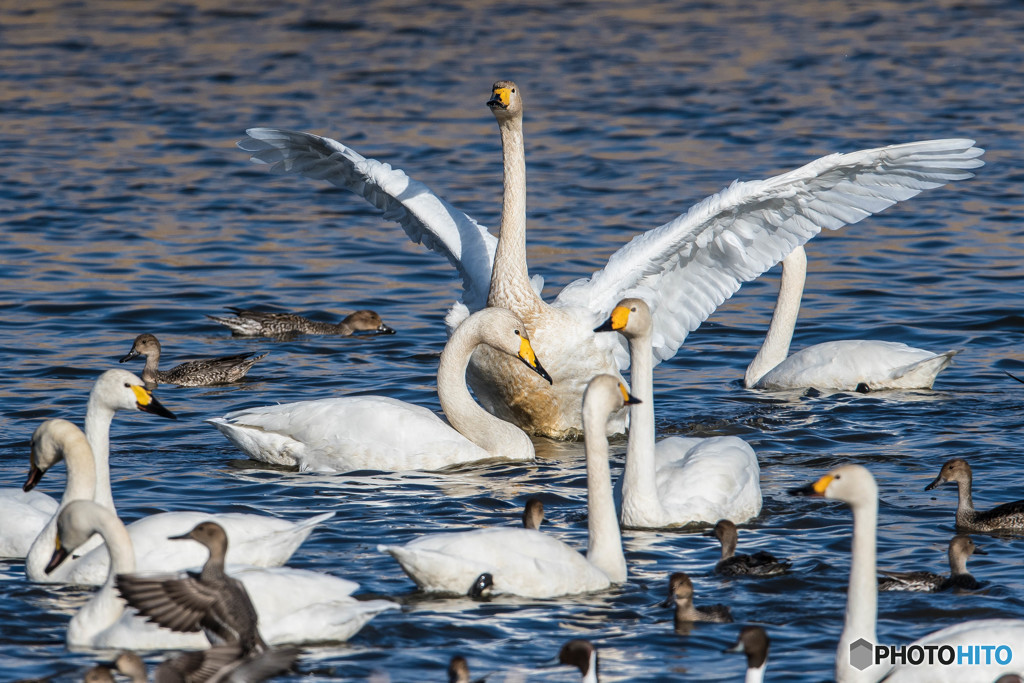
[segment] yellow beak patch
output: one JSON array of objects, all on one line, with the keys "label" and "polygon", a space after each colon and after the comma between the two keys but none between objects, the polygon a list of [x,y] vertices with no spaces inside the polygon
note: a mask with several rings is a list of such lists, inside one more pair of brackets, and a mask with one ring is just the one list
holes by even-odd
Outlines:
[{"label": "yellow beak patch", "polygon": [[813,484],[813,489],[817,494],[823,495],[830,484],[833,481],[834,477],[830,475],[825,475]]},{"label": "yellow beak patch", "polygon": [[628,322],[630,310],[624,306],[618,306],[612,311],[611,315],[612,329],[617,331],[625,328]]},{"label": "yellow beak patch", "polygon": [[528,339],[522,336],[520,344],[520,348],[518,356],[532,367],[537,368],[537,362],[535,353]]},{"label": "yellow beak patch", "polygon": [[625,386],[621,383],[619,383],[618,386],[624,402],[628,404],[630,400],[630,396]]},{"label": "yellow beak patch", "polygon": [[150,392],[143,387],[136,385],[132,385],[131,388],[136,396],[137,402],[140,406],[145,406],[150,404],[153,400]]},{"label": "yellow beak patch", "polygon": [[507,108],[510,104],[511,96],[511,90],[508,88],[495,88],[492,92],[492,97],[499,99],[502,105]]}]

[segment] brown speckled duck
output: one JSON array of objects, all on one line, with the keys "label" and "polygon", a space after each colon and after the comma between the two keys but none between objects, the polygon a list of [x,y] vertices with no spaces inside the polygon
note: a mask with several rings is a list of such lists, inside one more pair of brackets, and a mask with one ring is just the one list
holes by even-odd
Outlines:
[{"label": "brown speckled duck", "polygon": [[366,332],[374,334],[392,334],[396,331],[384,324],[377,312],[369,310],[359,310],[352,313],[336,324],[316,321],[289,313],[268,312],[229,307],[236,317],[232,318],[206,315],[212,320],[230,328],[234,336],[262,336],[279,337],[300,334],[308,334],[349,336],[358,332]]},{"label": "brown speckled duck", "polygon": [[252,352],[187,362],[179,365],[167,371],[158,370],[161,348],[161,344],[153,334],[144,333],[137,336],[129,353],[119,360],[123,363],[140,356],[145,357],[146,363],[142,373],[142,380],[150,387],[161,383],[192,387],[225,384],[237,381],[243,377],[256,362],[266,356],[266,353],[256,355]]},{"label": "brown speckled duck", "polygon": [[939,474],[924,490],[931,490],[944,483],[957,482],[959,496],[955,526],[958,531],[986,532],[999,531],[1024,532],[1024,500],[1002,504],[988,511],[979,512],[974,509],[972,497],[972,470],[966,459],[954,458],[947,461],[942,467]]}]

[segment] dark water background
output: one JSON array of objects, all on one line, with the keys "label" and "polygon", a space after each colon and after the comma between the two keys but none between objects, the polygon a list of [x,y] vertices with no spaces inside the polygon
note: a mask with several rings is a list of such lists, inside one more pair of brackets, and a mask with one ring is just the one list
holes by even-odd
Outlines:
[{"label": "dark water background", "polygon": [[[1001,371],[1024,372],[1020,229],[1024,12],[1009,1],[803,2],[447,2],[438,4],[277,2],[37,2],[0,2],[0,312],[0,486],[20,485],[26,473],[28,437],[44,417],[82,418],[91,383],[147,331],[161,338],[166,367],[189,358],[249,350],[271,351],[243,384],[213,388],[161,387],[157,396],[181,418],[175,423],[140,414],[117,417],[112,434],[114,492],[126,520],[168,508],[259,511],[294,518],[333,509],[338,514],[297,552],[290,563],[359,580],[364,594],[392,596],[407,608],[381,615],[346,644],[311,649],[301,662],[304,680],[442,680],[449,656],[464,653],[475,672],[497,671],[491,680],[575,680],[572,670],[534,670],[569,638],[586,637],[601,647],[603,680],[741,681],[743,658],[718,654],[735,639],[739,625],[701,625],[689,637],[674,634],[668,612],[654,607],[672,570],[692,573],[699,603],[728,602],[739,622],[764,624],[772,639],[769,680],[815,681],[830,677],[845,601],[851,515],[838,504],[793,499],[784,492],[845,461],[869,465],[881,484],[879,565],[945,571],[956,492],[922,490],[948,457],[964,456],[974,465],[978,506],[1020,499],[1022,387]],[[437,408],[433,377],[444,340],[443,315],[460,289],[451,269],[354,196],[300,178],[272,176],[233,147],[247,126],[265,125],[323,132],[406,171],[485,224],[497,226],[501,193],[500,139],[485,103],[493,80],[516,79],[526,96],[531,270],[547,277],[546,295],[597,267],[636,231],[659,225],[736,178],[766,178],[828,153],[920,139],[967,136],[989,151],[976,178],[922,196],[809,246],[811,272],[794,347],[855,336],[896,340],[935,350],[965,348],[931,391],[874,396],[765,395],[744,390],[737,383],[762,336],[775,295],[776,273],[746,286],[655,371],[659,434],[738,434],[752,443],[761,460],[764,513],[740,538],[743,549],[770,549],[795,561],[792,575],[765,582],[725,581],[711,574],[718,547],[697,533],[625,533],[630,581],[606,593],[557,600],[474,602],[423,598],[377,543],[399,543],[436,530],[514,523],[527,496],[543,498],[553,532],[582,548],[586,541],[582,445],[537,441],[538,464],[436,475],[326,476],[255,470],[205,419],[244,406],[356,393],[378,393]],[[65,652],[64,625],[86,592],[29,585],[18,561],[0,565],[0,677],[77,676],[101,654]],[[1024,607],[1023,542],[979,537],[991,554],[969,564],[990,588],[974,595],[881,595],[879,640],[900,643],[967,618],[1018,617]],[[333,320],[360,306],[376,309],[400,333],[387,338],[240,340],[202,317],[230,305],[279,307]],[[59,496],[62,467],[41,488]]]}]

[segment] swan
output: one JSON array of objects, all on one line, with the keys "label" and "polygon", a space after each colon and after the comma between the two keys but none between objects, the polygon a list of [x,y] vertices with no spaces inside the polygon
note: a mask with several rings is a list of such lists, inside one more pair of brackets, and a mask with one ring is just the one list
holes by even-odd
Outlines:
[{"label": "swan", "polygon": [[[822,497],[846,502],[853,511],[853,532],[852,557],[844,627],[838,646],[835,672],[838,683],[888,682],[957,683],[968,680],[989,681],[1006,672],[993,661],[988,665],[971,665],[955,663],[951,665],[903,664],[892,667],[885,663],[874,664],[861,671],[851,665],[851,645],[863,638],[873,645],[878,643],[876,632],[877,601],[876,562],[876,536],[878,493],[876,482],[868,469],[859,465],[844,465],[834,469],[814,483],[791,491],[795,495]],[[916,641],[912,645],[949,645],[953,647],[984,644],[1007,645],[1016,653],[1024,652],[1024,621],[1015,619],[989,619],[964,622],[937,631]]]},{"label": "swan", "polygon": [[961,458],[953,458],[944,463],[938,475],[924,490],[931,490],[946,482],[956,482],[958,487],[958,503],[955,519],[955,526],[958,531],[984,532],[1001,531],[1024,532],[1024,500],[1001,504],[991,510],[978,512],[973,508],[972,485],[973,477],[971,468],[968,462]]},{"label": "swan", "polygon": [[763,551],[758,551],[752,555],[744,554],[735,554],[738,538],[738,532],[735,524],[728,520],[723,519],[718,521],[712,530],[705,535],[717,537],[721,544],[721,558],[716,564],[714,572],[728,576],[749,576],[766,577],[779,575],[787,572],[793,564],[787,560],[780,560],[770,553]]},{"label": "swan", "polygon": [[0,493],[0,519],[5,520],[0,530],[0,559],[22,559],[26,557],[34,540],[60,507],[58,501],[49,495],[36,491],[26,491],[16,488],[1,488]]},{"label": "swan", "polygon": [[193,361],[180,364],[167,371],[158,370],[161,351],[160,343],[154,335],[145,333],[137,336],[129,353],[120,359],[121,364],[139,356],[145,357],[146,361],[142,376],[147,385],[153,387],[160,383],[174,384],[191,387],[230,383],[240,380],[255,363],[268,354],[256,355],[252,352]]},{"label": "swan", "polygon": [[747,626],[742,628],[737,638],[737,642],[729,648],[722,651],[726,653],[741,653],[746,655],[747,667],[744,683],[762,683],[766,667],[769,648],[769,640],[767,634],[761,626]]},{"label": "swan", "polygon": [[728,606],[717,604],[705,606],[694,606],[693,601],[693,582],[685,572],[675,572],[670,576],[668,596],[661,606],[675,608],[674,623],[677,629],[683,624],[695,622],[732,623],[731,611]]},{"label": "swan", "polygon": [[276,337],[297,334],[313,334],[349,336],[357,332],[370,332],[376,334],[394,334],[395,330],[384,324],[377,312],[370,310],[358,310],[347,316],[337,324],[319,322],[290,313],[270,312],[232,307],[227,308],[234,313],[236,317],[222,317],[207,315],[206,317],[231,329],[233,336],[269,336]]},{"label": "swan", "polygon": [[970,536],[957,535],[949,542],[948,557],[951,575],[947,576],[925,571],[899,572],[879,571],[883,575],[878,578],[878,590],[893,591],[936,592],[953,589],[955,591],[980,589],[982,585],[967,570],[966,564],[969,557],[974,553],[985,555],[986,551],[976,546]]},{"label": "swan", "polygon": [[[127,608],[124,601],[117,595],[114,584],[117,574],[132,574],[136,568],[131,537],[117,516],[92,501],[78,500],[67,504],[58,517],[58,539],[48,567],[55,568],[94,533],[100,534],[110,551],[111,563],[105,583],[71,619],[66,636],[67,645],[73,649],[200,649],[210,645],[203,633],[177,633],[148,622]],[[398,604],[385,600],[360,601],[350,597],[359,584],[325,574],[285,567],[262,568],[246,567],[230,571],[231,575],[241,580],[250,596],[259,618],[259,630],[269,645],[346,640],[379,612],[398,608]]]},{"label": "swan", "polygon": [[[176,511],[154,514],[134,522],[127,528],[133,543],[136,566],[141,569],[179,570],[201,565],[206,556],[200,547],[187,546],[167,540],[167,536],[184,533],[203,520],[215,520],[227,528],[233,543],[230,561],[239,564],[266,566],[284,564],[318,524],[334,516],[332,511],[295,523],[264,515],[241,513],[212,514],[195,511]],[[66,420],[54,419],[41,423],[33,433],[29,483],[38,482],[49,469],[62,460],[67,463],[67,475],[61,509],[74,500],[92,499],[96,480],[92,453],[86,438],[78,427]],[[30,580],[47,583],[102,584],[108,574],[109,556],[107,549],[95,541],[82,546],[76,555],[49,572],[45,571],[57,533],[59,516],[55,514],[39,533],[26,557],[25,568]]]},{"label": "swan", "polygon": [[[838,229],[928,189],[973,176],[970,170],[983,164],[971,140],[957,139],[925,141],[826,156],[795,170],[764,180],[736,183],[701,202],[671,222],[638,236],[614,253],[602,269],[568,284],[550,304],[540,298],[541,280],[530,280],[526,260],[526,191],[522,91],[513,81],[498,81],[487,103],[498,122],[503,151],[504,191],[499,238],[402,171],[363,156],[331,138],[286,130],[253,128],[238,145],[257,163],[273,164],[273,170],[322,179],[360,195],[402,226],[411,239],[448,258],[463,280],[463,294],[446,319],[452,330],[469,313],[487,305],[507,307],[523,319],[540,355],[555,368],[550,388],[495,354],[476,354],[469,384],[486,409],[517,424],[529,433],[565,439],[579,434],[581,398],[588,379],[600,373],[618,375],[629,363],[623,347],[612,338],[597,338],[591,330],[626,296],[642,296],[650,302],[654,316],[657,362],[671,358],[688,335],[743,283],[755,278],[823,229]],[[608,427],[613,432],[625,431],[625,414],[617,414]]]},{"label": "swan", "polygon": [[783,259],[780,289],[773,315],[764,342],[747,369],[743,382],[746,388],[773,390],[808,388],[863,392],[890,389],[930,389],[938,373],[947,367],[959,350],[952,350],[939,354],[911,347],[903,343],[872,340],[846,340],[815,344],[788,356],[794,332],[806,276],[807,264],[805,248],[799,246]]},{"label": "swan", "polygon": [[759,466],[753,449],[743,440],[734,436],[699,438],[669,437],[656,443],[653,398],[652,318],[649,307],[642,299],[628,298],[618,302],[609,319],[596,330],[620,332],[629,342],[631,390],[640,402],[630,408],[630,427],[624,473],[621,480],[621,523],[626,528],[660,528],[698,522],[713,524],[722,518],[742,522],[759,515],[762,503]]},{"label": "swan", "polygon": [[606,426],[609,416],[624,405],[635,400],[614,376],[600,375],[592,380],[587,390],[583,406],[584,441],[587,466],[587,500],[589,539],[586,557],[549,534],[526,528],[489,528],[421,536],[403,546],[379,545],[378,550],[391,554],[423,591],[465,595],[483,574],[490,574],[495,594],[515,595],[532,598],[546,598],[602,590],[626,580],[627,572],[612,494]]},{"label": "swan", "polygon": [[302,470],[335,471],[370,470],[390,471],[435,470],[454,465],[490,460],[533,461],[535,448],[527,435],[512,424],[490,415],[475,403],[466,386],[466,370],[472,350],[485,343],[524,364],[541,377],[549,377],[535,356],[522,321],[506,309],[488,308],[470,316],[450,338],[441,356],[437,374],[439,400],[450,426],[427,408],[380,396],[360,396],[322,399],[240,410],[208,421],[254,460],[297,466]]}]

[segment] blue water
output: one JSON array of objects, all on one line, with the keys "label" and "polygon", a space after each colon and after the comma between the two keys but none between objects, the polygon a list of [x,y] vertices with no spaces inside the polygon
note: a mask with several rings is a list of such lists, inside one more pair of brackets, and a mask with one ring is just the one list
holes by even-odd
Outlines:
[{"label": "blue water", "polygon": [[[296,518],[332,509],[338,513],[293,556],[291,564],[358,580],[364,595],[393,597],[406,608],[379,616],[346,644],[308,649],[293,680],[442,680],[449,656],[459,652],[491,680],[575,680],[573,670],[534,668],[572,637],[590,638],[601,650],[603,680],[741,681],[743,658],[721,655],[740,625],[700,625],[688,636],[676,635],[661,601],[669,573],[685,569],[695,578],[697,603],[728,603],[739,623],[761,623],[773,638],[768,680],[817,681],[830,677],[845,601],[851,514],[842,505],[791,498],[785,492],[846,461],[869,465],[881,485],[879,565],[944,571],[956,492],[922,490],[949,456],[965,457],[974,465],[978,507],[1022,498],[1020,428],[1024,389],[1001,371],[1023,372],[1021,184],[1024,14],[1011,1],[802,2],[451,2],[414,8],[398,2],[354,3],[81,2],[45,1],[0,5],[0,202],[4,239],[0,248],[0,486],[19,486],[25,478],[30,432],[45,417],[81,420],[91,383],[128,351],[136,334],[152,331],[164,343],[165,367],[190,358],[245,351],[270,351],[242,384],[210,388],[160,387],[157,397],[180,417],[176,423],[141,414],[117,416],[112,433],[114,494],[125,519],[170,509],[249,510]],[[760,342],[775,295],[777,271],[744,287],[655,372],[659,434],[738,434],[752,443],[761,461],[764,514],[741,534],[741,548],[769,550],[795,560],[790,576],[761,582],[723,580],[711,574],[718,546],[697,533],[626,532],[629,582],[605,593],[555,600],[440,600],[424,596],[377,546],[444,529],[515,523],[526,497],[542,497],[553,532],[582,549],[586,540],[583,447],[537,439],[538,463],[445,474],[322,476],[257,469],[203,420],[239,407],[355,393],[378,393],[439,409],[433,385],[446,311],[460,290],[453,270],[351,194],[252,165],[234,145],[247,127],[262,125],[319,131],[403,169],[485,224],[497,226],[501,193],[500,147],[495,122],[484,105],[493,80],[516,79],[526,98],[531,270],[547,277],[546,295],[596,268],[635,232],[662,224],[735,179],[766,178],[828,153],[927,138],[970,136],[989,152],[976,178],[939,189],[809,245],[810,275],[794,347],[855,336],[895,340],[934,350],[965,348],[931,391],[874,396],[766,395],[741,389],[738,380]],[[108,653],[66,652],[64,626],[88,591],[29,585],[18,562],[0,563],[0,677],[76,676]],[[969,562],[988,590],[970,595],[883,594],[879,602],[879,640],[900,643],[967,618],[1017,617],[1024,607],[1023,546],[1013,538],[976,537],[991,554]],[[398,335],[372,338],[234,339],[204,316],[232,305],[283,308],[331,320],[357,308],[375,308]],[[42,489],[60,495],[63,468],[46,477]]]}]

